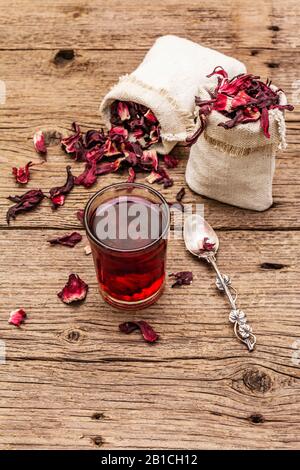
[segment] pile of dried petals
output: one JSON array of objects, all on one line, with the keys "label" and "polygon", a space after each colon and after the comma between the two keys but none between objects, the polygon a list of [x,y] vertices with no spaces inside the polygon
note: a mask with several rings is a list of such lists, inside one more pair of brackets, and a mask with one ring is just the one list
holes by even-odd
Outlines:
[{"label": "pile of dried petals", "polygon": [[[112,128],[106,133],[102,130],[92,130],[82,133],[78,124],[72,123],[74,133],[68,137],[61,139],[61,145],[66,153],[75,160],[85,162],[84,171],[77,177],[73,176],[70,166],[67,166],[67,179],[64,185],[50,189],[49,198],[54,209],[64,204],[67,194],[73,189],[74,185],[81,185],[87,188],[91,187],[97,180],[98,176],[117,171],[122,168],[128,168],[128,182],[134,182],[137,172],[150,172],[146,180],[151,184],[155,182],[167,188],[173,185],[173,181],[165,169],[159,163],[159,157],[155,149],[150,149],[151,145],[161,141],[159,122],[151,110],[140,104],[130,102],[114,101],[111,107],[111,118]],[[17,213],[33,209],[45,196],[41,190],[34,189],[21,196],[9,197],[13,202],[17,202],[17,206],[10,207],[7,213],[7,223],[11,218],[15,218]],[[18,183],[26,184],[29,180],[29,168],[34,165],[29,161],[24,168],[12,168],[13,173]],[[37,131],[33,139],[35,150],[40,154],[45,156],[47,152],[45,134],[41,131]],[[175,168],[179,161],[173,156],[165,155],[163,159],[166,168]]]},{"label": "pile of dried petals", "polygon": [[227,72],[219,65],[207,78],[218,75],[218,83],[214,91],[210,93],[212,99],[208,100],[202,100],[197,96],[194,101],[199,108],[199,114],[200,124],[199,128],[193,136],[187,139],[187,145],[193,145],[206,127],[207,116],[214,110],[220,112],[228,118],[228,121],[217,124],[227,129],[232,128],[239,124],[254,122],[260,120],[260,124],[266,138],[270,138],[269,129],[269,118],[268,111],[276,108],[282,110],[287,110],[291,111],[294,109],[292,105],[279,105],[279,89],[275,90],[271,89],[271,81],[262,82],[259,76],[255,76],[251,74],[241,74],[229,80]]},{"label": "pile of dried petals", "polygon": [[[133,182],[137,172],[151,172],[147,180],[150,184],[156,182],[166,187],[172,186],[173,181],[164,168],[159,165],[159,157],[154,149],[150,149],[151,145],[160,142],[160,128],[157,119],[151,110],[137,103],[116,101],[111,105],[111,118],[112,128],[106,133],[102,130],[92,130],[82,133],[77,123],[72,124],[74,133],[61,141],[64,150],[73,160],[85,162],[85,170],[75,180],[75,185],[82,185],[88,188],[96,182],[98,176],[117,171],[121,168],[128,168],[128,182]],[[177,167],[178,161],[174,156],[164,155],[164,163],[167,169]]]},{"label": "pile of dried petals", "polygon": [[148,108],[138,103],[127,101],[123,101],[115,100],[111,106],[111,122],[113,126],[120,126],[126,129],[128,133],[128,138],[130,142],[139,141],[143,148],[147,148],[156,143],[161,142],[159,122],[153,112]]}]

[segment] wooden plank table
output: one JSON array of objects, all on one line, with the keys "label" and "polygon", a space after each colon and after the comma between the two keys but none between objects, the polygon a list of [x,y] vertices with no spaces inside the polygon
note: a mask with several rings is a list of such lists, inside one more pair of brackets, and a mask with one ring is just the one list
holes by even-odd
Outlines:
[{"label": "wooden plank table", "polygon": [[[156,449],[247,448],[294,449],[300,447],[300,410],[299,223],[300,38],[300,8],[298,0],[277,1],[215,0],[115,1],[93,0],[16,0],[9,2],[0,0],[0,79],[6,83],[6,103],[0,106],[0,190],[1,230],[0,237],[1,285],[0,336],[6,347],[6,363],[0,366],[0,449]],[[297,105],[295,112],[287,114],[289,150],[278,155],[274,187],[274,206],[262,214],[227,206],[201,197],[188,190],[185,202],[205,203],[205,216],[217,230],[221,241],[220,266],[232,275],[242,303],[258,337],[257,349],[251,354],[233,338],[226,301],[215,290],[213,276],[209,269],[186,253],[182,241],[171,241],[169,250],[168,271],[193,270],[195,277],[193,285],[171,290],[170,284],[156,305],[129,317],[149,320],[162,336],[160,342],[152,347],[141,341],[138,335],[125,336],[118,332],[118,324],[129,315],[109,307],[99,298],[91,257],[85,256],[82,243],[71,249],[48,246],[47,239],[72,229],[83,231],[75,215],[94,191],[111,182],[125,180],[121,175],[106,176],[89,190],[76,186],[62,209],[52,212],[47,201],[36,211],[19,217],[8,227],[5,220],[9,194],[22,193],[13,180],[10,167],[39,160],[32,147],[32,135],[37,128],[54,129],[66,133],[74,119],[85,129],[102,125],[98,110],[100,99],[120,75],[135,68],[156,38],[167,33],[176,34],[233,55],[245,62],[249,70],[272,79],[286,90],[290,101]],[[64,169],[68,160],[59,147],[49,148],[48,162],[35,170],[27,188],[41,187],[46,190],[65,181]],[[56,295],[71,271],[76,271],[90,284],[87,301],[79,307],[63,305]],[[172,172],[176,184],[162,193],[171,201],[183,185],[187,151],[178,147],[173,153],[180,157],[180,166]],[[30,315],[21,330],[7,324],[9,311],[22,305]],[[60,49],[74,49],[74,59],[56,58]],[[79,165],[73,163],[74,173],[80,173]]]}]

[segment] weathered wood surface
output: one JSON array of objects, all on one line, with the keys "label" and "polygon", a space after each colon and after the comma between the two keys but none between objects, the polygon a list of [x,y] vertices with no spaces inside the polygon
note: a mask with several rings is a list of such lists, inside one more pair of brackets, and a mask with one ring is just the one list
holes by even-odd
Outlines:
[{"label": "weathered wood surface", "polygon": [[[76,187],[63,208],[53,212],[45,201],[37,211],[20,217],[7,228],[4,218],[9,204],[5,197],[24,191],[16,186],[10,173],[13,165],[39,160],[32,148],[31,137],[36,128],[54,129],[66,133],[74,118],[85,127],[101,126],[98,108],[100,99],[121,73],[131,72],[159,34],[178,34],[233,55],[244,61],[249,69],[280,84],[287,92],[289,100],[300,101],[299,64],[300,7],[296,0],[288,0],[282,9],[282,2],[272,1],[184,1],[146,2],[62,1],[15,1],[10,4],[0,0],[0,71],[7,88],[7,101],[0,108],[0,244],[1,282],[0,337],[6,344],[6,365],[0,365],[0,449],[43,448],[103,448],[277,448],[295,449],[300,447],[300,397],[299,241],[299,153],[300,107],[287,115],[289,149],[279,155],[274,183],[274,205],[268,212],[258,213],[234,208],[208,200],[187,191],[185,202],[204,203],[206,217],[218,230],[221,242],[220,266],[233,277],[241,302],[258,336],[258,348],[251,355],[233,339],[226,300],[215,291],[213,276],[209,269],[185,253],[182,241],[170,240],[168,271],[192,269],[196,277],[193,285],[177,289],[168,288],[157,304],[131,317],[149,319],[162,336],[160,342],[152,347],[142,342],[138,335],[122,336],[117,325],[129,316],[104,304],[98,294],[91,257],[83,254],[84,241],[73,249],[49,246],[46,239],[73,228],[83,231],[75,216],[76,210],[83,207],[90,194],[104,184],[124,180],[126,176],[107,176],[89,191]],[[64,182],[63,169],[69,161],[58,147],[51,147],[47,163],[33,171],[29,187],[49,188]],[[91,285],[87,300],[80,307],[64,306],[56,296],[70,271],[75,271]],[[170,202],[183,184],[187,151],[179,147],[173,151],[181,157],[179,168],[173,171],[175,186],[163,192]],[[26,324],[19,330],[7,324],[8,312],[22,305],[30,314]],[[74,48],[74,60],[53,62],[58,49]],[[76,174],[80,165],[72,163]]]}]

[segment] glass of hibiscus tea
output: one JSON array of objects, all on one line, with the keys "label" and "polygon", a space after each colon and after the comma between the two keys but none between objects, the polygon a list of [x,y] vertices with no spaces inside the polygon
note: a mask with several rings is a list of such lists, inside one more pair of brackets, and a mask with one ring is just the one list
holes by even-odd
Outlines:
[{"label": "glass of hibiscus tea", "polygon": [[166,201],[160,193],[144,184],[134,183],[117,183],[103,188],[92,197],[87,204],[84,215],[84,223],[91,248],[100,290],[105,301],[116,307],[126,309],[139,309],[149,306],[157,300],[163,290],[165,278],[167,242],[169,233],[170,215],[169,207]]}]

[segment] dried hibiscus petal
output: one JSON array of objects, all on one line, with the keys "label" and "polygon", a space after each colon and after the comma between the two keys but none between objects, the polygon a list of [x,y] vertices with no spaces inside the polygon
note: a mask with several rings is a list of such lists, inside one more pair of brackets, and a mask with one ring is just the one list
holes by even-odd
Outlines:
[{"label": "dried hibiscus petal", "polygon": [[120,143],[125,141],[128,137],[128,130],[121,126],[117,126],[111,128],[108,135],[110,139],[114,142]]},{"label": "dried hibiscus petal", "polygon": [[177,167],[179,160],[175,157],[171,155],[164,155],[164,162],[167,168],[173,168]]},{"label": "dried hibiscus petal", "polygon": [[85,159],[88,163],[92,164],[93,162],[97,162],[101,160],[104,154],[104,147],[103,145],[101,146],[96,146],[85,153]]},{"label": "dried hibiscus petal", "polygon": [[42,131],[38,131],[34,134],[33,139],[33,141],[34,147],[37,153],[38,153],[45,156],[47,153],[47,149],[46,145],[45,136],[43,132]]},{"label": "dried hibiscus petal", "polygon": [[133,321],[125,322],[119,325],[119,328],[121,332],[128,334],[138,329],[140,330],[144,339],[148,342],[153,343],[157,341],[159,337],[158,335],[150,325],[145,321],[141,320],[142,321]]},{"label": "dried hibiscus petal", "polygon": [[83,224],[84,216],[84,209],[81,209],[77,211],[76,214],[77,219]]},{"label": "dried hibiscus petal", "polygon": [[50,197],[53,207],[53,208],[57,208],[58,206],[62,206],[64,203],[66,195],[73,189],[74,185],[74,181],[75,179],[71,171],[71,167],[67,165],[66,169],[67,173],[67,178],[66,182],[63,186],[51,188],[49,194],[50,192]]},{"label": "dried hibiscus petal", "polygon": [[11,218],[15,219],[18,213],[32,210],[40,203],[45,196],[41,189],[35,189],[34,190],[30,190],[20,196],[16,195],[17,196],[10,196],[7,198],[16,204],[8,209],[6,217],[8,225]]},{"label": "dried hibiscus petal", "polygon": [[148,109],[146,113],[144,115],[145,118],[149,121],[153,123],[158,123],[157,119],[153,112],[149,109]]},{"label": "dried hibiscus petal", "polygon": [[102,146],[105,144],[107,137],[103,130],[104,129],[98,130],[96,130],[92,129],[87,131],[85,135],[83,135],[82,140],[83,143],[86,149],[91,149],[97,146],[97,147]]},{"label": "dried hibiscus petal", "polygon": [[87,294],[88,290],[88,285],[76,274],[71,273],[69,276],[68,282],[64,287],[57,295],[63,302],[67,304],[71,303],[75,301],[79,301],[84,300]]},{"label": "dried hibiscus petal", "polygon": [[201,254],[206,252],[209,251],[214,251],[215,245],[215,243],[210,242],[209,238],[208,237],[204,237],[201,248],[200,247],[199,251]]},{"label": "dried hibiscus petal", "polygon": [[30,171],[29,168],[34,165],[30,160],[25,166],[26,167],[18,167],[20,168],[14,167],[12,169],[12,173],[15,177],[17,183],[23,184],[27,184],[29,180],[30,175]]},{"label": "dried hibiscus petal", "polygon": [[65,152],[70,155],[74,159],[79,161],[84,159],[85,151],[84,145],[83,143],[82,134],[79,126],[74,121],[72,124],[72,129],[73,127],[74,134],[68,137],[61,140],[61,144]]},{"label": "dried hibiscus petal", "polygon": [[135,181],[136,175],[134,170],[131,166],[128,170],[129,175],[127,179],[128,184],[129,183],[133,183]]},{"label": "dried hibiscus petal", "polygon": [[121,101],[119,101],[117,105],[118,114],[119,116],[121,121],[124,121],[130,119],[130,115],[128,107],[126,103]]},{"label": "dried hibiscus petal", "polygon": [[173,184],[173,179],[170,178],[168,174],[164,169],[159,167],[157,170],[158,173],[161,177],[161,179],[157,181],[159,184],[163,184],[163,185],[165,189],[172,186]]},{"label": "dried hibiscus petal", "polygon": [[81,185],[87,188],[91,187],[97,180],[96,170],[97,170],[96,162],[94,161],[86,164],[85,169],[82,174],[80,174],[77,178],[76,176],[74,181],[76,185]]},{"label": "dried hibiscus petal", "polygon": [[11,312],[9,318],[8,323],[18,327],[24,322],[27,316],[26,312],[22,309],[21,308]]},{"label": "dried hibiscus petal", "polygon": [[182,187],[178,192],[176,195],[176,199],[178,202],[182,202],[181,201],[185,195],[185,191],[186,192],[184,187]]},{"label": "dried hibiscus petal", "polygon": [[125,160],[125,157],[121,157],[113,162],[104,162],[97,165],[96,175],[101,175],[117,171],[120,167],[121,163]]},{"label": "dried hibiscus petal", "polygon": [[48,240],[48,241],[51,245],[55,245],[58,244],[66,246],[73,247],[82,240],[82,236],[78,232],[74,232],[70,234],[69,234],[56,238]]},{"label": "dried hibiscus petal", "polygon": [[193,279],[193,273],[188,271],[181,271],[183,272],[171,273],[169,276],[169,277],[173,277],[175,280],[171,287],[173,288],[177,286],[185,285],[189,285],[192,283]]},{"label": "dried hibiscus petal", "polygon": [[154,150],[144,150],[141,157],[140,162],[141,165],[143,169],[154,169],[156,172],[158,168],[158,159],[157,152]]}]

